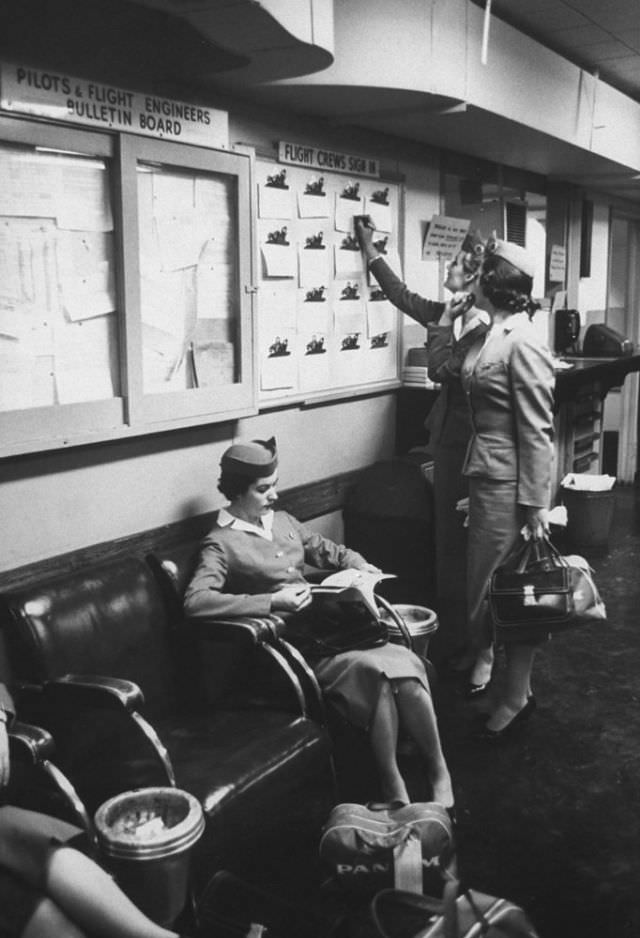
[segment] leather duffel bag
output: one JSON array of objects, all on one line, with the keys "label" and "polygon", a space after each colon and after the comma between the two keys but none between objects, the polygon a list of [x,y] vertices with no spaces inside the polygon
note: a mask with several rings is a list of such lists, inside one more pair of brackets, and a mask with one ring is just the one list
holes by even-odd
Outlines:
[{"label": "leather duffel bag", "polygon": [[447,867],[453,852],[452,822],[445,808],[436,801],[403,805],[385,803],[364,805],[347,803],[338,805],[333,809],[323,830],[320,842],[320,856],[337,881],[351,890],[364,894],[371,894],[388,886],[421,893],[429,884],[441,882],[442,870]]},{"label": "leather duffel bag", "polygon": [[496,568],[491,578],[488,595],[490,613],[499,640],[536,640],[552,633],[606,620],[606,610],[595,584],[590,566],[585,559],[576,555],[562,556],[546,535],[538,540],[521,541],[504,563]]},{"label": "leather duffel bag", "polygon": [[538,938],[537,933],[524,910],[513,902],[471,890],[460,891],[458,881],[454,877],[447,882],[441,899],[393,889],[383,890],[375,896],[371,904],[371,915],[378,938],[397,938],[409,936],[413,938]]}]

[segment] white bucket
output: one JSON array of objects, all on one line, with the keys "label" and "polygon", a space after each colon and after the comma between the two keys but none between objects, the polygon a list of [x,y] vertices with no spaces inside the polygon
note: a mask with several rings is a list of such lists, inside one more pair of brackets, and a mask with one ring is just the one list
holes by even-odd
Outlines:
[{"label": "white bucket", "polygon": [[[412,639],[414,651],[423,658],[427,657],[428,646],[431,635],[437,631],[439,624],[437,614],[432,610],[422,606],[407,604],[393,604],[393,608],[403,620]],[[383,613],[382,618],[388,629],[389,641],[398,644],[406,644],[400,628],[389,613]]]},{"label": "white bucket", "polygon": [[99,843],[107,864],[124,892],[154,921],[168,928],[183,909],[187,897],[191,848],[202,835],[205,825],[204,816],[200,803],[190,794],[179,789],[164,787],[152,787],[125,792],[104,803],[96,812],[95,821]]}]

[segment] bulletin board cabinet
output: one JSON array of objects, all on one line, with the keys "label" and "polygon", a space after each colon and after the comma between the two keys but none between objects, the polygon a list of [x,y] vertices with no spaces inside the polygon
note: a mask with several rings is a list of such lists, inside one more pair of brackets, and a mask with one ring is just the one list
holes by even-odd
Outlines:
[{"label": "bulletin board cabinet", "polygon": [[377,178],[359,178],[335,171],[319,172],[259,158],[256,162],[257,203],[258,323],[259,400],[261,404],[310,401],[399,386],[398,313],[366,270],[354,231],[354,215],[370,215],[375,226],[374,243],[396,271],[400,271],[399,248],[402,190],[400,183]]},{"label": "bulletin board cabinet", "polygon": [[252,326],[253,259],[251,249],[252,159],[249,154],[210,149],[130,134],[98,132],[0,115],[0,448],[0,456],[51,449],[233,418],[257,411]]}]

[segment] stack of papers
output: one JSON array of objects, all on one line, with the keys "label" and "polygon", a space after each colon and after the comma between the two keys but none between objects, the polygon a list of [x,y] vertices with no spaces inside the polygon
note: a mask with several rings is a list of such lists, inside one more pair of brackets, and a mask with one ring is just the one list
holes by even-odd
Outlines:
[{"label": "stack of papers", "polygon": [[430,389],[436,389],[440,386],[433,382],[428,376],[428,370],[426,366],[406,366],[402,369],[401,378],[404,385],[412,386]]},{"label": "stack of papers", "polygon": [[617,478],[606,474],[600,475],[581,473],[569,473],[561,480],[561,486],[568,489],[587,491],[606,491],[611,490]]}]

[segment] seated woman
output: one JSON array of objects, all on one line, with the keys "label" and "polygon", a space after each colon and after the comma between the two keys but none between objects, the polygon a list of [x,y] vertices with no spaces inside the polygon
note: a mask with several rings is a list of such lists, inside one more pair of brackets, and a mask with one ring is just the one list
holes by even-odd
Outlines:
[{"label": "seated woman", "polygon": [[[277,459],[274,440],[232,445],[222,456],[219,489],[231,503],[220,511],[216,525],[202,543],[199,563],[185,594],[185,611],[190,618],[207,618],[283,614],[289,623],[287,637],[295,642],[297,629],[302,633],[306,628],[304,611],[311,605],[311,590],[303,575],[304,563],[327,570],[357,569],[379,572],[359,554],[308,530],[287,512],[272,510],[277,498]],[[390,801],[409,802],[407,787],[398,767],[396,751],[400,722],[414,740],[427,762],[433,800],[453,810],[453,793],[450,775],[443,754],[423,660],[406,648],[388,643],[382,646],[310,660],[324,693],[349,722],[368,731],[384,797]]]},{"label": "seated woman", "polygon": [[[81,830],[61,820],[36,812],[0,803],[0,934],[1,938],[111,938],[177,938],[177,933],[155,924],[134,905],[106,872],[78,848],[83,838]],[[9,780],[10,768],[7,726],[14,718],[13,702],[5,685],[0,682],[0,797]]]}]

